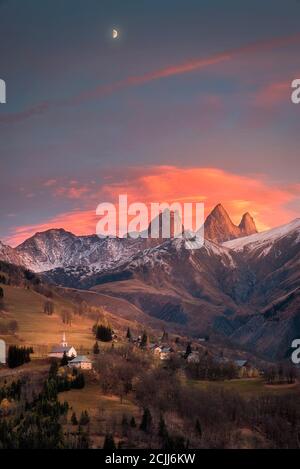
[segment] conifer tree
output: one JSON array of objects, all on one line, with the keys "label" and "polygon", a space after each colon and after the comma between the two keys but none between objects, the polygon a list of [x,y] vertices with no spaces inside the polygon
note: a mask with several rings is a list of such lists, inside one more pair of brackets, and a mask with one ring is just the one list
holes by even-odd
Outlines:
[{"label": "conifer tree", "polygon": [[49,373],[49,379],[54,378],[56,378],[58,369],[58,365],[56,360],[53,360],[51,363]]},{"label": "conifer tree", "polygon": [[93,347],[93,352],[95,355],[99,354],[100,350],[99,346],[98,341],[96,341]]},{"label": "conifer tree", "polygon": [[199,419],[196,420],[195,429],[198,434],[199,434],[200,438],[202,437],[202,430],[201,425]]},{"label": "conifer tree", "polygon": [[75,378],[72,383],[72,387],[76,389],[83,389],[85,385],[85,378],[83,374],[84,373],[77,373],[76,377]]},{"label": "conifer tree", "polygon": [[168,434],[167,429],[163,416],[161,414],[159,423],[158,436],[161,438],[166,438]]},{"label": "conifer tree", "polygon": [[111,434],[107,434],[105,437],[103,448],[104,450],[111,451],[116,449],[116,447],[113,436]]},{"label": "conifer tree", "polygon": [[133,415],[130,421],[130,424],[131,428],[136,428],[136,422],[134,417]]},{"label": "conifer tree", "polygon": [[128,425],[128,420],[126,415],[123,415],[121,424],[123,428],[124,427],[127,427]]},{"label": "conifer tree", "polygon": [[13,346],[9,346],[8,352],[7,363],[9,368],[14,368],[23,364],[26,363],[30,362],[30,354],[33,353],[33,349],[30,347],[21,347],[15,346],[11,345]]},{"label": "conifer tree", "polygon": [[98,325],[96,331],[96,339],[97,339],[104,342],[108,342],[112,340],[112,331],[110,327],[107,327],[103,325]]},{"label": "conifer tree", "polygon": [[145,348],[146,347],[148,342],[148,338],[146,333],[144,330],[144,332],[141,339],[140,346],[141,348]]},{"label": "conifer tree", "polygon": [[71,418],[71,422],[73,426],[78,425],[78,422],[77,417],[75,412],[73,412]]},{"label": "conifer tree", "polygon": [[129,425],[128,419],[126,415],[123,415],[121,424],[122,428],[122,430],[123,436],[127,436]]},{"label": "conifer tree", "polygon": [[89,415],[87,411],[86,410],[82,412],[80,417],[79,424],[80,425],[87,425],[90,421]]},{"label": "conifer tree", "polygon": [[185,354],[185,358],[187,358],[192,352],[192,348],[190,343],[188,343]]},{"label": "conifer tree", "polygon": [[147,408],[144,409],[144,415],[143,413],[142,420],[140,426],[140,430],[144,431],[145,433],[149,433],[151,429],[152,425],[152,417],[149,409]]},{"label": "conifer tree", "polygon": [[60,363],[60,366],[64,366],[68,365],[68,358],[66,353],[64,350],[63,356]]}]

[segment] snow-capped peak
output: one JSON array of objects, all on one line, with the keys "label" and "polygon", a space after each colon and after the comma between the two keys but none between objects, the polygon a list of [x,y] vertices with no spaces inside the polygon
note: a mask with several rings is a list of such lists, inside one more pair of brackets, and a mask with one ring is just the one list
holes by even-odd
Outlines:
[{"label": "snow-capped peak", "polygon": [[289,223],[266,231],[239,238],[225,242],[222,245],[230,249],[237,251],[242,251],[246,246],[248,250],[249,249],[255,249],[264,245],[269,245],[280,239],[289,235],[293,235],[294,233],[298,233],[298,237],[296,238],[296,242],[300,242],[300,218],[297,218]]}]

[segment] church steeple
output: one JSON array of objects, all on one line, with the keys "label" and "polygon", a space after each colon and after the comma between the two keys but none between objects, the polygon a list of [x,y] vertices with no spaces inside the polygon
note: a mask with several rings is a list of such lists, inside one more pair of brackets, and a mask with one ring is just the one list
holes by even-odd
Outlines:
[{"label": "church steeple", "polygon": [[66,341],[66,337],[65,332],[63,332],[61,346],[63,347],[67,347],[68,345]]}]

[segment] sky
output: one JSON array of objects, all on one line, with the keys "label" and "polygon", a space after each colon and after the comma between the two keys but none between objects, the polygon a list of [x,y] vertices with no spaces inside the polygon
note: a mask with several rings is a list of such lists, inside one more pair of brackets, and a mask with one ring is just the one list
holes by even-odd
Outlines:
[{"label": "sky", "polygon": [[[38,231],[61,227],[78,234],[95,233],[97,219],[95,211],[98,204],[106,201],[116,202],[119,194],[127,194],[130,202],[203,201],[207,213],[220,201],[237,224],[246,210],[253,215],[260,230],[280,225],[300,216],[299,145],[300,106],[291,102],[291,82],[300,76],[300,0],[254,0],[247,2],[235,0],[53,0],[0,0],[0,78],[6,80],[7,104],[0,104],[0,240],[14,246]],[[118,39],[111,38],[113,27],[120,32]]]}]

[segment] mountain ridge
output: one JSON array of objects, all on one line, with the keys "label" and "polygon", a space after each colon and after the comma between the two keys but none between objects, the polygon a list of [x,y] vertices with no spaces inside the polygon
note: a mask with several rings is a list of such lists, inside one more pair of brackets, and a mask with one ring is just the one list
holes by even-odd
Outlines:
[{"label": "mountain ridge", "polygon": [[[161,227],[163,214],[157,216],[158,226],[155,232],[156,238],[136,237],[119,238],[99,237],[95,234],[78,236],[62,228],[54,228],[39,232],[24,241],[16,247],[12,248],[1,243],[0,250],[0,258],[26,267],[36,272],[41,272],[54,269],[78,266],[89,268],[93,270],[103,270],[112,267],[114,263],[119,263],[140,251],[160,244],[166,240],[163,236]],[[218,243],[257,232],[254,221],[250,214],[244,214],[239,226],[234,225],[227,212],[222,205],[218,204],[207,217],[204,224],[204,237]],[[170,233],[174,235],[174,213],[170,212]],[[151,228],[156,222],[152,219],[146,231],[149,235]]]},{"label": "mountain ridge", "polygon": [[[196,250],[185,249],[185,239],[176,238],[164,240],[99,238],[94,235],[78,236],[64,230],[48,230],[30,238],[14,249],[0,243],[0,259],[35,267],[46,281],[66,287],[79,288],[83,291],[94,291],[101,295],[125,300],[154,320],[165,321],[171,330],[184,332],[189,335],[216,334],[225,337],[233,343],[255,351],[271,359],[281,357],[289,347],[291,339],[300,334],[300,270],[300,218],[285,225],[259,233],[255,233],[224,242],[218,242],[205,238],[203,246]],[[221,206],[217,206],[211,218],[215,228],[220,212],[228,227],[227,211]],[[253,228],[250,214],[245,214],[240,225],[240,229]]]}]

